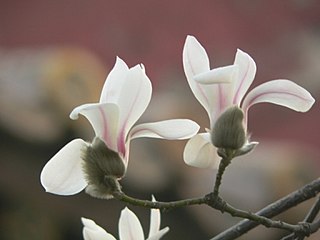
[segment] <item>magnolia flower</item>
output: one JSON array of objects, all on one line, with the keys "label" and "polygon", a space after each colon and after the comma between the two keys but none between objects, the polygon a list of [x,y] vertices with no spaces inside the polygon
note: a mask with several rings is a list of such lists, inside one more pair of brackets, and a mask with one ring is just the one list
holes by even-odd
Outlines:
[{"label": "magnolia flower", "polygon": [[[120,240],[143,240],[145,239],[143,230],[140,222],[136,215],[130,210],[126,206],[121,212],[119,223],[118,228],[119,226],[119,234]],[[83,230],[83,234],[84,240],[116,240],[116,238],[99,226],[92,220],[85,218],[81,218],[82,222],[84,226]],[[157,240],[161,238],[165,234],[169,231],[168,226],[160,230],[160,211],[157,209],[152,209],[150,216],[150,227],[148,236],[147,240]]]},{"label": "magnolia flower", "polygon": [[129,68],[123,60],[117,57],[115,65],[109,74],[103,87],[99,103],[93,103],[85,104],[75,108],[70,115],[70,119],[77,119],[80,114],[86,117],[92,126],[96,136],[92,144],[88,143],[81,139],[77,139],[73,140],[66,145],[55,155],[54,155],[44,167],[41,173],[41,182],[46,191],[56,194],[63,195],[70,195],[75,194],[81,191],[85,188],[88,193],[94,196],[99,195],[99,190],[97,185],[103,185],[102,181],[105,181],[105,175],[110,175],[115,178],[120,179],[124,175],[128,165],[130,141],[135,138],[146,137],[172,139],[187,139],[195,135],[198,131],[199,127],[195,122],[185,119],[179,119],[140,124],[133,126],[143,113],[150,102],[152,90],[151,82],[145,73],[144,67],[139,65]]},{"label": "magnolia flower", "polygon": [[188,165],[205,168],[216,168],[218,164],[217,148],[211,143],[214,138],[215,131],[214,127],[220,117],[229,114],[227,110],[231,108],[238,109],[242,110],[243,117],[238,110],[239,119],[243,118],[243,128],[246,134],[247,130],[247,115],[249,107],[257,103],[267,102],[284,106],[296,111],[305,112],[309,110],[315,101],[308,91],[289,80],[282,79],[270,81],[262,84],[252,90],[244,97],[253,81],[256,73],[256,65],[253,59],[246,53],[240,50],[237,51],[233,65],[210,70],[209,60],[206,51],[196,39],[194,36],[188,36],[185,43],[183,51],[183,64],[185,73],[189,84],[194,95],[207,112],[210,120],[210,131],[198,134],[189,140],[184,151],[184,160]]}]

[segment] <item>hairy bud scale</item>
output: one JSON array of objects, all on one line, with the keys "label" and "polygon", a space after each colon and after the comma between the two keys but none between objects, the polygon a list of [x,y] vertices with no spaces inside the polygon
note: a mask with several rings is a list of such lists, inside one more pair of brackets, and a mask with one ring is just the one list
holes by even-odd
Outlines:
[{"label": "hairy bud scale", "polygon": [[117,180],[121,178],[125,175],[126,168],[121,158],[118,153],[108,148],[104,142],[100,138],[96,137],[91,145],[89,145],[84,149],[82,157],[84,162],[83,167],[86,179],[88,183],[86,190],[87,193],[95,197],[102,198],[111,198],[114,191],[120,190],[120,185]]}]

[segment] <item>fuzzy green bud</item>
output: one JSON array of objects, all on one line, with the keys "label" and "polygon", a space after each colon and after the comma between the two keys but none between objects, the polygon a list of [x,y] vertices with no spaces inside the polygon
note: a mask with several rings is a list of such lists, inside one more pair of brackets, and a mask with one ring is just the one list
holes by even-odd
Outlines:
[{"label": "fuzzy green bud", "polygon": [[126,169],[124,164],[118,153],[108,148],[104,142],[100,138],[96,137],[91,144],[86,147],[83,152],[82,158],[84,162],[83,167],[86,179],[88,183],[86,190],[87,193],[95,197],[102,198],[111,198],[114,191],[119,191],[121,187],[119,183],[118,184],[118,179],[122,178],[125,174]]},{"label": "fuzzy green bud", "polygon": [[218,148],[234,150],[240,149],[245,143],[247,138],[245,130],[243,124],[244,114],[242,110],[236,106],[228,108],[225,112],[223,112],[214,125],[213,129],[211,133],[211,140],[214,146]]}]

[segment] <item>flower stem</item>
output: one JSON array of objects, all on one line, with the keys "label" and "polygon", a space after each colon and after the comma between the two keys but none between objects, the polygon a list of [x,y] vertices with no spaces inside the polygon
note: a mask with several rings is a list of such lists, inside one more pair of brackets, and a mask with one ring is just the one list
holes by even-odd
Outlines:
[{"label": "flower stem", "polygon": [[231,162],[232,158],[222,158],[219,165],[218,172],[216,176],[215,184],[214,186],[213,195],[214,197],[218,197],[219,195],[219,191],[222,181],[222,177],[224,173],[226,168],[228,167]]},{"label": "flower stem", "polygon": [[195,205],[205,204],[207,200],[205,197],[203,197],[188,199],[181,200],[169,202],[162,202],[146,200],[143,200],[131,197],[120,191],[118,191],[113,193],[114,198],[115,198],[121,201],[128,203],[132,205],[144,207],[149,208],[154,208],[159,209],[164,211],[169,210],[180,207]]}]

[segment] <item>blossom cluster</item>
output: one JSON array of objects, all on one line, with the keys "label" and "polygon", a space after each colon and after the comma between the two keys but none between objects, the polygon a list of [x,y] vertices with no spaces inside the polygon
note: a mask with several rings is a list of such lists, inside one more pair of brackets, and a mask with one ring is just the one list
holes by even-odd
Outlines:
[{"label": "blossom cluster", "polygon": [[[84,190],[90,195],[100,198],[112,198],[114,192],[122,190],[118,181],[124,177],[128,168],[130,143],[134,139],[144,137],[177,140],[189,139],[184,149],[183,158],[186,164],[197,167],[206,168],[217,168],[219,164],[219,156],[226,156],[232,152],[233,156],[238,156],[249,152],[259,143],[250,141],[247,128],[248,124],[248,111],[251,106],[258,103],[267,102],[287,107],[296,111],[304,112],[309,110],[314,103],[314,99],[307,90],[289,80],[283,79],[274,80],[264,83],[248,92],[256,73],[256,64],[250,55],[241,50],[237,50],[233,64],[227,66],[211,69],[208,56],[205,50],[195,37],[187,36],[183,51],[183,67],[189,85],[195,97],[207,112],[209,119],[209,125],[205,132],[198,133],[200,126],[194,121],[187,119],[173,119],[139,124],[135,124],[145,111],[151,99],[152,91],[151,83],[142,64],[129,68],[123,60],[117,57],[115,65],[107,77],[98,103],[89,103],[77,107],[70,113],[70,118],[75,120],[81,115],[88,119],[95,133],[95,137],[90,143],[79,138],[71,141],[49,160],[41,172],[41,183],[47,192],[62,195],[74,195]],[[126,208],[122,211],[119,223],[119,229],[120,239],[144,239],[142,228],[138,219],[130,209]],[[84,239],[116,239],[97,225],[91,219],[81,218],[84,225],[83,233]],[[158,239],[167,232],[168,228],[160,230],[160,215],[159,210],[151,210],[151,218],[149,239]]]}]

